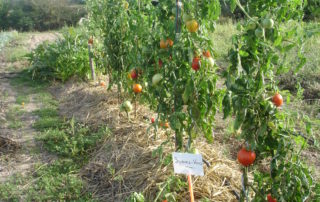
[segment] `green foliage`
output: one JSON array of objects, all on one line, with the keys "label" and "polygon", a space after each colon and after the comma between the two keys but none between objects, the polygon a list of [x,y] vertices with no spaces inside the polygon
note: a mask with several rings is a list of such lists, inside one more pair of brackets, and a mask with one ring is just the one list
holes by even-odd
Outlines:
[{"label": "green foliage", "polygon": [[41,133],[37,139],[38,140],[43,141],[45,148],[49,151],[60,155],[65,157],[80,158],[84,158],[89,153],[100,143],[104,141],[104,139],[108,137],[111,133],[105,128],[101,128],[96,132],[92,132],[88,127],[78,123],[71,122],[65,127],[61,127],[49,129]]},{"label": "green foliage", "polygon": [[[305,0],[303,6],[302,6],[304,13],[304,19],[307,20],[314,20],[319,19],[320,15],[320,1],[318,0]],[[236,7],[236,1],[238,0],[220,0],[221,4],[223,5],[222,8],[222,15],[225,16],[236,18],[244,18],[244,15],[240,9]],[[252,9],[251,5],[257,1],[255,0],[239,0],[240,3],[246,7],[250,9],[247,9],[256,12]],[[269,5],[278,1],[267,1],[270,2]],[[265,3],[265,0],[260,2]]]},{"label": "green foliage", "polygon": [[[296,138],[292,130],[296,123],[290,124],[286,115],[271,102],[273,95],[279,91],[275,77],[288,70],[297,71],[304,66],[306,59],[301,53],[304,35],[300,33],[301,23],[293,23],[285,30],[281,24],[295,19],[300,22],[302,18],[304,1],[281,1],[276,4],[272,1],[250,1],[246,6],[242,6],[238,0],[232,1],[246,16],[244,23],[238,23],[238,29],[240,33],[233,38],[234,47],[230,52],[231,65],[225,73],[226,83],[229,92],[225,95],[224,102],[225,117],[235,115],[234,130],[241,129],[241,138],[248,150],[254,151],[257,155],[256,164],[263,159],[269,159],[270,171],[266,173],[255,168],[254,173],[254,182],[251,186],[245,179],[242,193],[240,201],[244,201],[251,187],[254,192],[253,201],[263,201],[269,193],[280,201],[304,201],[310,197],[313,181],[308,169],[299,159],[300,153],[306,143],[303,138]],[[286,56],[294,46],[298,46],[296,66],[286,66]],[[265,19],[273,19],[274,23],[266,26]],[[252,29],[249,22],[254,22],[257,28]],[[247,174],[247,167],[244,171],[244,180]],[[262,30],[261,34],[257,34],[256,29]]]},{"label": "green foliage", "polygon": [[33,78],[43,80],[50,80],[57,79],[55,80],[65,81],[69,79],[70,77],[77,76],[78,78],[85,79],[90,71],[89,62],[88,43],[87,45],[88,38],[84,32],[77,33],[77,32],[74,28],[70,28],[63,31],[63,37],[58,39],[55,43],[50,43],[46,42],[38,46],[29,56],[29,60],[31,63],[31,71],[33,75]]},{"label": "green foliage", "polygon": [[59,160],[55,161],[51,164],[37,165],[32,175],[22,176],[12,176],[12,178],[8,181],[0,184],[0,196],[1,200],[6,201],[19,201],[19,197],[23,196],[25,201],[68,201],[72,200],[81,201],[92,201],[90,193],[84,193],[84,188],[85,182],[75,173],[79,170],[79,166],[74,162],[66,159],[67,160]]},{"label": "green foliage", "polygon": [[182,178],[178,176],[173,175],[169,177],[168,177],[166,181],[159,184],[159,191],[154,201],[158,201],[159,199],[163,200],[174,201],[181,201],[183,200],[179,194],[177,194],[183,190],[186,190],[187,186],[187,184]]},{"label": "green foliage", "polygon": [[65,157],[85,159],[85,156],[89,154],[96,146],[105,140],[108,136],[109,138],[110,132],[107,128],[103,127],[94,132],[87,126],[76,122],[72,119],[68,122],[61,120],[55,107],[49,107],[34,112],[35,115],[39,116],[39,120],[34,124],[34,128],[35,128],[41,132],[37,138],[37,140],[44,142],[44,147],[49,151],[60,155]]},{"label": "green foliage", "polygon": [[60,28],[66,25],[74,25],[78,22],[80,18],[86,14],[86,12],[83,6],[76,4],[71,4],[66,0],[2,0],[0,2],[0,30],[17,29],[15,30],[24,31],[37,30],[41,31]]},{"label": "green foliage", "polygon": [[126,199],[126,201],[124,202],[145,202],[145,198],[144,198],[143,194],[135,192],[133,193],[132,193],[130,197]]},{"label": "green foliage", "polygon": [[320,17],[320,1],[318,0],[307,0],[307,3],[304,9],[305,13],[305,18],[311,20],[315,19],[319,19]]}]

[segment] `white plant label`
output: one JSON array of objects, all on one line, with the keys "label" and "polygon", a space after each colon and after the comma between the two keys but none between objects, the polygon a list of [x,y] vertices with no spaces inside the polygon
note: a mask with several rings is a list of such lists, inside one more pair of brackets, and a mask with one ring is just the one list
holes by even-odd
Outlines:
[{"label": "white plant label", "polygon": [[172,153],[172,156],[174,168],[174,172],[177,174],[182,174],[200,176],[204,176],[203,163],[201,154],[200,154],[180,153],[173,152],[175,153]]}]

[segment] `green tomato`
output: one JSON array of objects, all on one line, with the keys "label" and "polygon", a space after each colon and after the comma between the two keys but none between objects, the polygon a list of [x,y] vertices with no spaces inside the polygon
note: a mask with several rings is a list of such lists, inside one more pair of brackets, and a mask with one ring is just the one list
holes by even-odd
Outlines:
[{"label": "green tomato", "polygon": [[172,13],[172,14],[176,15],[176,7],[173,7],[171,11]]},{"label": "green tomato", "polygon": [[255,30],[255,33],[256,37],[260,38],[264,36],[264,29],[258,28]]},{"label": "green tomato", "polygon": [[268,19],[264,19],[262,22],[262,26],[266,29],[270,29],[273,28],[274,25],[274,21],[272,19],[266,18]]},{"label": "green tomato", "polygon": [[161,74],[157,73],[159,74],[155,74],[152,78],[152,85],[154,86],[158,84],[163,78]]},{"label": "green tomato", "polygon": [[122,106],[125,110],[125,111],[129,112],[132,111],[133,107],[130,101],[125,101],[122,105]]},{"label": "green tomato", "polygon": [[206,59],[208,63],[209,67],[214,67],[215,62],[213,58],[211,57],[210,57]]},{"label": "green tomato", "polygon": [[256,29],[256,23],[250,20],[247,24],[247,28],[248,30],[252,30]]}]

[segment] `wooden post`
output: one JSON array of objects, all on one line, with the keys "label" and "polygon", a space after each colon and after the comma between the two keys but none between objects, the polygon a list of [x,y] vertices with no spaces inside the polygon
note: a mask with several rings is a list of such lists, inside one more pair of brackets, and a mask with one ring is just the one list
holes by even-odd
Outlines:
[{"label": "wooden post", "polygon": [[91,51],[92,45],[91,43],[88,43],[88,46],[89,60],[91,70],[92,80],[95,81],[96,79],[95,72],[92,59],[91,55]]}]

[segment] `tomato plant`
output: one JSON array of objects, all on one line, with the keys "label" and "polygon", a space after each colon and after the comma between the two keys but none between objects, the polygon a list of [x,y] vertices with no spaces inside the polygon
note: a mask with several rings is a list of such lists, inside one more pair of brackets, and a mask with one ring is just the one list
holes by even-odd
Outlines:
[{"label": "tomato plant", "polygon": [[[282,56],[293,47],[300,44],[303,37],[293,37],[296,32],[297,28],[293,27],[287,32],[283,31],[281,25],[291,19],[302,20],[303,1],[281,1],[276,4],[271,1],[249,1],[246,7],[242,6],[239,0],[231,0],[231,8],[238,8],[245,14],[245,21],[238,24],[239,34],[233,37],[233,48],[230,52],[231,65],[225,73],[227,92],[223,100],[225,118],[230,115],[235,115],[234,129],[241,131],[240,137],[246,145],[246,149],[255,152],[257,160],[253,162],[242,157],[238,161],[243,164],[243,188],[241,192],[241,201],[249,200],[248,191],[254,191],[252,201],[263,201],[268,193],[272,194],[273,198],[280,198],[284,201],[302,201],[310,197],[310,191],[312,183],[312,179],[308,170],[299,159],[299,155],[304,143],[298,148],[291,132],[292,128],[287,123],[285,114],[277,108],[282,105],[283,100],[280,94],[273,96],[273,92],[278,92],[275,76],[284,70]],[[269,162],[269,172],[263,172],[255,165],[260,163],[263,158]],[[248,169],[254,169],[254,183],[249,183],[247,175]],[[305,60],[300,54],[301,59],[298,68],[304,64]],[[246,166],[253,163],[250,168]]]}]

